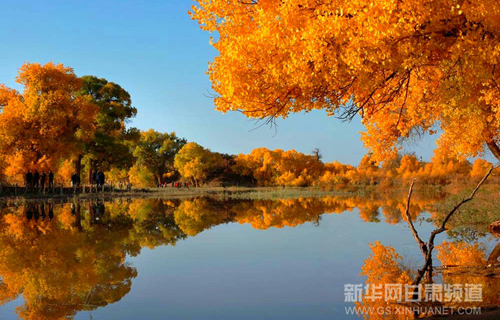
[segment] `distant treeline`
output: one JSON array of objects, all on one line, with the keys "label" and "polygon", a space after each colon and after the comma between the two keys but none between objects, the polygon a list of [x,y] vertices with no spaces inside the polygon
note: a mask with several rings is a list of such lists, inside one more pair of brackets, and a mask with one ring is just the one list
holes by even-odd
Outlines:
[{"label": "distant treeline", "polygon": [[80,175],[82,183],[89,183],[92,171],[104,171],[108,182],[132,184],[137,187],[152,187],[170,184],[175,181],[190,182],[191,186],[214,185],[290,186],[301,187],[307,186],[340,187],[356,185],[377,185],[390,186],[399,181],[417,177],[426,184],[444,185],[458,179],[480,178],[491,164],[478,158],[473,165],[466,161],[437,158],[430,162],[419,161],[415,155],[396,156],[379,164],[375,163],[369,155],[365,156],[357,167],[338,163],[322,163],[320,150],[315,149],[310,156],[296,151],[270,150],[263,148],[254,149],[250,154],[230,155],[213,152],[194,142],[190,142],[174,133],[162,133],[154,130],[142,131],[132,127],[126,127],[126,123],[137,114],[137,109],[133,107],[130,95],[119,85],[94,76],[77,77],[71,68],[51,63],[44,65],[27,63],[21,67],[16,81],[25,88],[22,92],[0,85],[0,179],[5,183],[23,185],[27,170],[54,171],[56,185],[69,185],[72,174]]}]

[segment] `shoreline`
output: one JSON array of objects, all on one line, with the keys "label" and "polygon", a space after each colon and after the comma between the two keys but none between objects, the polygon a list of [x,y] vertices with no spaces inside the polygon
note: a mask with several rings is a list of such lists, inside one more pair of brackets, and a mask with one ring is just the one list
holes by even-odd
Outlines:
[{"label": "shoreline", "polygon": [[[157,197],[177,199],[182,198],[209,197],[218,197],[236,199],[271,199],[312,198],[330,196],[359,196],[387,194],[401,194],[401,192],[406,192],[406,188],[400,187],[397,188],[381,189],[374,186],[360,186],[327,190],[319,187],[234,187],[210,187],[188,188],[150,188],[126,190],[127,189],[117,189],[106,187],[104,191],[98,191],[88,192],[88,186],[83,192],[82,188],[56,188],[51,192],[44,193],[38,192],[28,192],[23,188],[17,187],[17,191],[9,190],[5,192],[6,187],[0,188],[0,200],[6,201],[16,199],[36,200],[59,199],[67,199],[76,198],[83,199],[106,198],[136,197],[148,198]],[[422,193],[441,194],[442,189],[424,186],[417,192]],[[10,190],[16,187],[9,187]]]},{"label": "shoreline", "polygon": [[[263,197],[279,197],[283,198],[308,197],[319,197],[333,194],[337,192],[323,190],[317,187],[299,188],[257,187],[227,187],[229,188],[217,187],[181,188],[150,188],[126,190],[127,189],[115,189],[107,188],[103,191],[98,191],[88,192],[88,190],[83,193],[82,188],[77,189],[73,188],[58,188],[53,192],[27,192],[22,188],[18,187],[16,191],[0,192],[0,200],[24,199],[29,200],[63,199],[72,198],[88,199],[92,198],[139,197],[149,198],[152,197],[177,198],[196,197],[226,197],[230,198]],[[353,192],[347,192],[349,195]]]}]

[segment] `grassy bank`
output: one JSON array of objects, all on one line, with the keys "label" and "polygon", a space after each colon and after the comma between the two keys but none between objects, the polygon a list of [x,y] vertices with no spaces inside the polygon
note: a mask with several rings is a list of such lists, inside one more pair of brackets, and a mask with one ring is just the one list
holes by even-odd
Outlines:
[{"label": "grassy bank", "polygon": [[[232,187],[170,188],[155,188],[124,190],[118,189],[106,189],[103,193],[102,191],[84,192],[70,188],[65,188],[62,192],[58,189],[53,192],[29,192],[19,189],[15,192],[12,190],[6,192],[5,187],[0,197],[4,199],[15,198],[38,199],[52,199],[71,198],[75,197],[85,199],[100,197],[152,197],[175,198],[202,197],[209,197],[239,199],[285,199],[305,197],[344,196],[364,196],[378,194],[400,194],[407,191],[407,186],[392,187],[383,189],[376,186],[356,186],[345,188],[331,189],[327,190],[317,187]],[[442,192],[441,188],[437,188],[425,186],[417,187],[417,192],[423,194],[437,194]]]},{"label": "grassy bank", "polygon": [[58,189],[53,192],[29,191],[27,192],[19,187],[17,190],[8,190],[4,189],[0,194],[0,198],[8,199],[13,198],[40,199],[59,198],[71,198],[75,197],[84,199],[88,198],[105,197],[156,197],[175,198],[198,197],[221,197],[247,199],[272,199],[287,198],[310,197],[319,197],[333,194],[333,191],[327,191],[316,188],[287,188],[265,187],[256,187],[252,188],[246,187],[231,187],[227,188],[219,187],[202,187],[200,188],[152,188],[127,190],[115,189],[114,190],[108,189],[104,191],[82,192],[82,190],[75,190],[70,188],[66,188],[61,191]]}]

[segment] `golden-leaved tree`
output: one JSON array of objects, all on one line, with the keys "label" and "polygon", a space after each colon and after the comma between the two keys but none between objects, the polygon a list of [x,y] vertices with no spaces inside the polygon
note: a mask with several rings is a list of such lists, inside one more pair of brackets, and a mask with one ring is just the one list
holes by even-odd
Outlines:
[{"label": "golden-leaved tree", "polygon": [[324,172],[324,164],[317,159],[317,157],[301,153],[294,150],[284,151],[280,149],[272,150],[265,148],[259,148],[252,150],[251,154],[239,154],[235,159],[235,164],[232,169],[235,172],[244,176],[249,176],[260,185],[268,185],[272,184],[301,187],[313,184]]},{"label": "golden-leaved tree", "polygon": [[24,86],[23,93],[0,84],[0,107],[2,111],[0,115],[0,145],[1,153],[5,158],[7,175],[22,181],[22,173],[28,168],[35,168],[46,170],[58,164],[59,160],[77,157],[83,152],[84,144],[92,139],[95,128],[94,123],[98,108],[87,96],[80,96],[76,94],[81,86],[81,81],[74,73],[72,69],[59,64],[49,63],[42,65],[35,63],[26,63],[20,69],[16,82]]},{"label": "golden-leaved tree", "polygon": [[363,0],[329,0],[325,1],[303,0],[278,1],[260,0],[237,1],[215,0],[198,0],[190,14],[205,30],[218,33],[218,40],[212,42],[219,54],[208,68],[213,88],[218,94],[215,103],[218,110],[223,112],[238,110],[249,117],[273,119],[277,117],[285,118],[291,113],[323,109],[330,115],[335,115],[349,119],[359,114],[366,129],[362,139],[378,161],[397,150],[400,142],[419,133],[439,134],[438,152],[464,157],[480,155],[487,147],[500,160],[500,89],[498,82],[500,75],[500,2],[493,0],[466,1],[462,0],[385,0],[381,1]]},{"label": "golden-leaved tree", "polygon": [[195,142],[191,142],[184,145],[175,156],[174,162],[174,166],[184,178],[191,180],[194,186],[200,186],[200,181],[206,179],[210,171],[222,163],[223,160],[221,155],[217,153],[213,153],[209,150],[204,148]]}]

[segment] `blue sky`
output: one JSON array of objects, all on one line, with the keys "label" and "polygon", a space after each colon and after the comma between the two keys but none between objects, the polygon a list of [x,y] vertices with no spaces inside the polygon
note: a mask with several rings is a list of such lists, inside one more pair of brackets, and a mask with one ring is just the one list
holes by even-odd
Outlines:
[{"label": "blue sky", "polygon": [[[344,123],[319,111],[308,114],[293,115],[284,121],[278,121],[278,131],[264,127],[256,129],[256,123],[237,113],[222,114],[214,110],[213,100],[207,97],[211,87],[206,71],[209,63],[217,53],[209,44],[209,34],[199,29],[197,22],[191,20],[187,13],[194,1],[188,0],[139,1],[115,0],[39,1],[2,0],[0,26],[0,82],[12,87],[19,88],[14,81],[18,69],[25,61],[45,63],[51,61],[73,67],[77,75],[95,75],[120,84],[131,94],[134,106],[138,109],[138,114],[131,124],[143,130],[153,128],[159,131],[173,131],[214,151],[237,154],[246,153],[257,147],[294,149],[308,154],[315,146],[321,149],[326,161],[337,160],[346,163],[357,164],[366,151],[361,144],[359,133],[363,128],[358,119],[351,123]],[[434,146],[434,141],[426,140],[410,148],[428,160]]]}]

